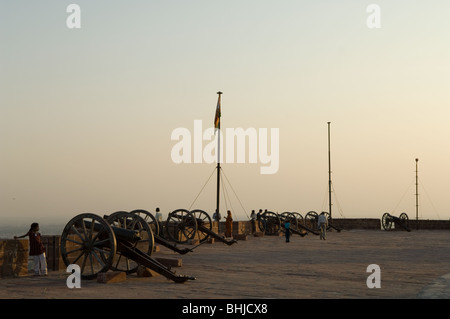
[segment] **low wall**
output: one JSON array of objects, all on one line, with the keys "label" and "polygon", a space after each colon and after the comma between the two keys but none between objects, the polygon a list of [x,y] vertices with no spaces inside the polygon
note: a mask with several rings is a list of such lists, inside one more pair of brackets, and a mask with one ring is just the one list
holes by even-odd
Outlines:
[{"label": "low wall", "polygon": [[28,240],[23,240],[5,239],[0,241],[0,278],[19,277],[28,275],[28,258],[29,244]]},{"label": "low wall", "polygon": [[365,219],[361,218],[343,218],[341,219],[337,218],[333,218],[332,223],[333,225],[337,227],[345,230],[358,229],[368,229],[377,230],[381,229],[381,220],[379,219],[373,219],[369,218]]},{"label": "low wall", "polygon": [[412,230],[417,230],[415,229],[422,230],[450,230],[450,220],[409,220],[409,228]]},{"label": "low wall", "polygon": [[45,235],[41,236],[41,240],[45,248],[46,254],[47,267],[49,271],[53,270],[56,271],[62,269],[67,269],[62,259],[60,251],[60,246],[61,236],[57,235]]},{"label": "low wall", "polygon": [[[381,219],[373,218],[333,218],[333,225],[344,230],[362,229],[373,230],[382,230]],[[411,230],[421,229],[424,230],[450,230],[450,220],[409,220],[409,226]],[[233,234],[243,234],[247,235],[252,233],[252,228],[251,221],[238,221],[233,223]],[[220,222],[220,228],[221,232],[225,232],[225,222]],[[213,231],[217,233],[217,222],[213,222]],[[256,222],[256,231],[260,231],[258,226],[258,222]],[[401,227],[399,230],[403,230]],[[394,231],[395,227],[392,228]]]}]

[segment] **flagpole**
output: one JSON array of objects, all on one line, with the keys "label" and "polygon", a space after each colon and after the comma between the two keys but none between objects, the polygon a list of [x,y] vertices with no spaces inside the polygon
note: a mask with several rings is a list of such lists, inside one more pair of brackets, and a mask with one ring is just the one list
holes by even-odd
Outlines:
[{"label": "flagpole", "polygon": [[329,188],[329,212],[330,220],[332,217],[332,186],[331,173],[332,175],[331,166],[331,158],[330,139],[330,126],[331,122],[327,122],[328,126],[328,164],[329,182],[328,180]]},{"label": "flagpole", "polygon": [[[220,117],[220,113],[219,116],[218,131],[218,135],[217,158],[217,187],[216,208],[216,214],[217,218],[219,217],[220,191],[220,172],[221,168],[220,163],[220,137],[221,133],[220,126],[221,122]],[[218,97],[218,105],[221,109],[220,103],[221,105],[221,96],[223,93],[219,91],[218,93],[217,91]],[[218,218],[218,232],[220,232],[220,221]]]}]

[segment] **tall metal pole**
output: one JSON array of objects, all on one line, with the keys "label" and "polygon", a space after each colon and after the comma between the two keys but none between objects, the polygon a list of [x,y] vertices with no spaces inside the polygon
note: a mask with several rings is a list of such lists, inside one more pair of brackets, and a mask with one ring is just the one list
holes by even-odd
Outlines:
[{"label": "tall metal pole", "polygon": [[[216,208],[216,215],[218,223],[218,231],[220,231],[219,209],[220,201],[220,172],[221,168],[220,163],[220,133],[221,133],[220,129],[221,119],[220,121],[221,114],[219,114],[218,134],[218,138],[217,155],[218,155],[217,160],[217,187]],[[217,107],[220,107],[219,111],[221,111],[221,94],[224,94],[221,91],[217,92],[218,96],[218,103]]]},{"label": "tall metal pole", "polygon": [[418,183],[418,163],[419,159],[417,158],[415,159],[416,165],[416,195],[416,221],[418,220],[419,212],[419,200]]},{"label": "tall metal pole", "polygon": [[331,172],[332,174],[331,167],[331,157],[330,138],[330,126],[331,122],[328,122],[328,157],[329,175],[329,208],[330,220],[332,217],[332,189]]}]

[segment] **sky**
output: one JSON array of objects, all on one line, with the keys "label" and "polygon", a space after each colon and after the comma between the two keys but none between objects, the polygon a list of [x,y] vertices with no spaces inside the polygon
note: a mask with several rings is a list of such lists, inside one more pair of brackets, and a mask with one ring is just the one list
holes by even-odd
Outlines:
[{"label": "sky", "polygon": [[[194,135],[194,121],[201,120],[204,130],[213,126],[218,91],[222,91],[221,104],[221,128],[279,129],[279,168],[274,174],[260,174],[261,163],[222,163],[222,170],[229,184],[222,189],[221,212],[232,208],[234,220],[246,220],[252,209],[266,209],[277,212],[295,211],[304,215],[309,211],[328,211],[328,121],[331,129],[331,160],[333,188],[333,218],[380,218],[385,211],[397,216],[403,212],[415,219],[415,159],[419,158],[419,219],[449,219],[450,144],[448,140],[450,64],[449,1],[418,1],[233,0],[109,1],[40,1],[0,0],[0,224],[66,222],[79,213],[109,214],[121,210],[145,209],[152,212],[159,206],[164,215],[178,208],[203,209],[212,215],[216,204],[215,174],[215,163],[175,163],[170,153],[178,141],[170,139],[174,130],[184,128]],[[74,2],[80,9],[80,28],[69,28],[67,7]],[[373,13],[366,10],[371,3],[379,5],[380,28],[369,28],[367,22]]]}]

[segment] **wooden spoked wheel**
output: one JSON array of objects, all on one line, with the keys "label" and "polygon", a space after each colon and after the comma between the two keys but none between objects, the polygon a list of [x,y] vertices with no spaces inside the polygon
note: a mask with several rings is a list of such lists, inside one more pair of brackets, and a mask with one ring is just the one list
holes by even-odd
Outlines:
[{"label": "wooden spoked wheel", "polygon": [[265,234],[270,235],[274,235],[280,233],[281,223],[280,217],[277,214],[273,212],[268,211],[261,214],[259,221],[258,219],[258,221],[260,229],[264,231]]},{"label": "wooden spoked wheel", "polygon": [[304,220],[303,216],[300,213],[296,212],[292,212],[293,216],[296,218],[297,222],[297,227],[301,227],[298,225],[304,225]]},{"label": "wooden spoked wheel", "polygon": [[97,215],[89,213],[85,213],[76,216],[69,221],[62,232],[60,248],[62,258],[66,266],[73,264],[79,265],[82,279],[92,279],[96,278],[97,274],[109,270],[113,262],[116,251],[116,239],[113,231],[108,222],[101,217]]},{"label": "wooden spoked wheel", "polygon": [[177,209],[169,214],[166,223],[166,230],[169,238],[178,243],[186,243],[195,237],[197,230],[197,224],[196,219],[193,214],[189,211],[185,209]]},{"label": "wooden spoked wheel", "polygon": [[160,226],[155,216],[149,212],[145,210],[141,209],[137,209],[130,212],[130,213],[139,215],[142,218],[149,224],[154,236],[159,236],[160,234]]},{"label": "wooden spoked wheel", "polygon": [[406,229],[409,229],[409,218],[407,214],[406,213],[402,213],[401,215],[400,213],[399,219],[402,224],[402,227]]},{"label": "wooden spoked wheel", "polygon": [[309,211],[305,216],[304,223],[305,221],[305,226],[309,228],[310,229],[317,229],[318,227],[318,214],[314,211]]},{"label": "wooden spoked wheel", "polygon": [[393,224],[393,220],[390,214],[386,212],[387,213],[384,213],[381,220],[383,229],[388,230],[390,230]]},{"label": "wooden spoked wheel", "polygon": [[[201,228],[205,228],[210,231],[212,232],[212,220],[208,213],[202,210],[198,209],[194,210],[192,210],[191,213],[195,218],[197,223],[197,233],[196,238],[198,238],[200,242],[203,242],[207,240],[210,235],[206,232],[202,231]],[[203,227],[198,227],[198,226],[202,226]]]},{"label": "wooden spoked wheel", "polygon": [[[132,244],[132,247],[137,248],[143,252],[150,256],[152,254],[154,247],[154,240],[153,233],[148,223],[143,218],[136,214],[122,211],[118,211],[108,216],[107,220],[112,227],[117,228],[121,228],[136,231],[138,236],[140,239]],[[129,274],[136,272],[138,268],[139,264],[123,255],[118,250],[110,269],[117,271],[123,271]]]},{"label": "wooden spoked wheel", "polygon": [[[290,223],[290,227],[293,229],[298,229],[298,221],[296,217],[293,213],[289,212],[282,212],[284,213],[280,214],[280,223],[284,225],[287,221]],[[286,232],[285,227],[281,227],[281,231],[284,233]]]}]

